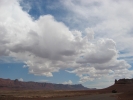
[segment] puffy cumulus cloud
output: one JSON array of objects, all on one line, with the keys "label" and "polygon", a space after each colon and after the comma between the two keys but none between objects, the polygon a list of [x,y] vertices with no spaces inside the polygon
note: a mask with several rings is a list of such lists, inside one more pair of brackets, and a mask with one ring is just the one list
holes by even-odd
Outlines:
[{"label": "puffy cumulus cloud", "polygon": [[80,57],[81,58],[76,61],[79,63],[104,63],[109,61],[113,59],[114,58],[116,58],[117,54],[117,52],[115,48],[115,42],[113,40],[109,39],[100,39],[96,44],[92,44],[92,46],[88,48],[88,50]]},{"label": "puffy cumulus cloud", "polygon": [[23,78],[21,78],[17,80],[22,81],[23,81]]},{"label": "puffy cumulus cloud", "polygon": [[1,39],[1,44],[2,48],[0,50],[0,55],[3,56],[12,56],[22,60],[26,63],[29,68],[29,72],[38,75],[52,76],[52,72],[57,72],[61,67],[74,66],[76,65],[74,64],[73,64],[76,53],[77,55],[80,51],[80,46],[82,49],[82,44],[84,44],[84,41],[80,35],[79,37],[80,32],[77,31],[73,32],[69,31],[69,30],[63,23],[59,22],[58,22],[50,15],[41,16],[38,20],[34,20],[25,12],[22,9],[17,1],[13,0],[14,1],[10,3],[10,7],[7,3],[7,1],[3,2],[2,2],[4,6],[1,7],[0,12],[1,12],[3,16],[0,16],[1,23],[0,26],[1,31],[0,34],[2,38]]},{"label": "puffy cumulus cloud", "polygon": [[[75,22],[71,23],[70,22],[71,27],[75,27],[75,26],[82,29],[83,31],[84,27],[90,27],[94,30],[96,38],[100,38],[98,37],[105,38],[110,38],[114,40],[116,42],[118,50],[125,53],[124,57],[128,57],[133,56],[133,47],[131,43],[133,39],[132,34],[133,31],[132,30],[133,24],[132,26],[133,20],[132,21],[133,14],[133,10],[132,12],[133,6],[133,1],[129,0],[121,0],[123,1],[117,0],[118,1],[112,0],[107,0],[109,1],[101,0],[70,0],[64,1],[60,0],[60,2],[69,12],[68,16],[66,17],[69,17],[67,21],[68,22],[72,20]],[[66,22],[65,19],[64,22]],[[76,9],[71,9],[74,8]],[[78,27],[77,25],[78,23]]]},{"label": "puffy cumulus cloud", "polygon": [[[12,2],[7,2],[8,0],[4,1],[0,0],[2,6],[0,6],[0,12],[3,16],[0,16],[0,48],[0,56],[8,56],[19,59],[18,61],[23,61],[26,65],[22,67],[28,67],[30,73],[37,75],[43,75],[49,77],[53,76],[52,72],[57,72],[61,69],[72,69],[67,72],[74,73],[80,77],[80,82],[85,82],[91,80],[99,79],[104,76],[108,76],[113,75],[111,76],[126,77],[124,76],[131,77],[133,72],[127,69],[131,67],[127,62],[123,60],[118,60],[118,52],[116,48],[116,44],[113,39],[105,38],[98,39],[94,37],[94,33],[92,28],[86,28],[85,31],[86,35],[82,35],[83,33],[77,30],[71,31],[64,23],[56,21],[52,15],[46,15],[40,16],[37,20],[33,20],[31,16],[26,12],[23,11],[19,4],[16,0],[12,0]],[[71,80],[65,83],[72,84]],[[128,75],[124,74],[128,72]]]},{"label": "puffy cumulus cloud", "polygon": [[133,74],[132,75],[132,70],[130,70],[128,69],[132,66],[129,64],[124,60],[118,60],[116,55],[115,57],[113,57],[108,61],[100,63],[99,62],[97,63],[98,62],[92,63],[86,62],[82,63],[84,62],[77,62],[80,63],[80,67],[77,68],[73,70],[69,71],[67,69],[67,72],[76,74],[76,75],[80,77],[80,81],[78,82],[83,83],[89,81],[94,81],[96,79],[100,79],[106,76],[106,77],[110,78],[107,80],[113,79],[128,78],[132,78]]},{"label": "puffy cumulus cloud", "polygon": [[107,88],[107,87],[112,85],[113,83],[114,85],[114,78],[111,76],[104,76],[100,79],[98,79],[93,81],[89,81],[89,84],[87,84],[87,87],[90,87],[100,89]]},{"label": "puffy cumulus cloud", "polygon": [[66,81],[61,84],[64,84],[72,85],[73,82],[70,80],[68,81]]}]

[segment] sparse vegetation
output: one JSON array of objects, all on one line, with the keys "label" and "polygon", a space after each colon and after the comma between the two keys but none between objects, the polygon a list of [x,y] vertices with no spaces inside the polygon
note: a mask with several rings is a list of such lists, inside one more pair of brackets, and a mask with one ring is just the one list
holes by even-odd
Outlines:
[{"label": "sparse vegetation", "polygon": [[112,93],[117,93],[117,91],[116,90],[112,90]]},{"label": "sparse vegetation", "polygon": [[[44,100],[44,97],[46,100],[46,98],[61,97],[68,97],[77,96],[86,95],[90,95],[91,93],[92,92],[84,91],[63,91],[59,90],[61,91],[55,90],[56,91],[52,90],[54,91],[50,90],[51,91],[46,90],[42,90],[38,91],[30,90],[31,91],[27,90],[27,91],[25,90],[23,91],[0,91],[0,100],[35,100],[33,99],[38,100]],[[38,98],[40,99],[37,99]]]}]

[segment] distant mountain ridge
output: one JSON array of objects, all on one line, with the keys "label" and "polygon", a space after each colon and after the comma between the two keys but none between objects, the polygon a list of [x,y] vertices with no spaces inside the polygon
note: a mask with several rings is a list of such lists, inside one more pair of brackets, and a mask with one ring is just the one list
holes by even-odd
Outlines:
[{"label": "distant mountain ridge", "polygon": [[25,82],[19,81],[17,78],[16,80],[4,79],[0,78],[0,89],[3,90],[1,89],[6,90],[87,90],[90,88],[87,88],[80,84],[71,85],[59,84],[47,83],[33,82],[29,81],[31,82]]}]

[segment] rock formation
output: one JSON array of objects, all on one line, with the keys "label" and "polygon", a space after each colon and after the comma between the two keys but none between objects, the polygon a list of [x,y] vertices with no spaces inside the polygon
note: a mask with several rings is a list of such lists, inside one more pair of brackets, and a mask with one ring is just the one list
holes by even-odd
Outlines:
[{"label": "rock formation", "polygon": [[133,91],[133,79],[118,79],[120,80],[115,80],[115,81],[114,85],[108,87],[102,90],[109,91],[116,90],[118,92],[124,92]]},{"label": "rock formation", "polygon": [[115,84],[133,84],[133,79],[121,79],[117,80],[119,81],[115,80]]}]

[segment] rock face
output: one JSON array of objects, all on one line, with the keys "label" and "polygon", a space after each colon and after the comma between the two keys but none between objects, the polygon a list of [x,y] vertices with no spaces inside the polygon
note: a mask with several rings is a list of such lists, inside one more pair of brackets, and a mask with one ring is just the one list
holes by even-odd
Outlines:
[{"label": "rock face", "polygon": [[0,89],[11,90],[85,90],[89,89],[85,87],[80,84],[72,85],[57,84],[50,83],[46,83],[32,82],[23,82],[19,81],[16,79],[17,80],[4,79],[0,78]]},{"label": "rock face", "polygon": [[115,81],[114,85],[108,87],[102,90],[110,91],[115,90],[118,92],[124,92],[133,91],[133,79],[118,79],[120,80],[115,80]]},{"label": "rock face", "polygon": [[121,79],[117,80],[119,81],[115,80],[115,84],[133,84],[133,79]]}]

